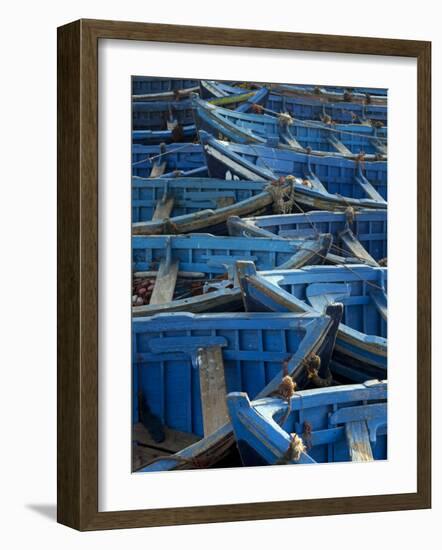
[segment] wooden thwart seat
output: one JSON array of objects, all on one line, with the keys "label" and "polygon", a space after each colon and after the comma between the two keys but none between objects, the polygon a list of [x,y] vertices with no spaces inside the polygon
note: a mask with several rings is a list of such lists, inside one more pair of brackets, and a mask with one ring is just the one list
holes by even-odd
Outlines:
[{"label": "wooden thwart seat", "polygon": [[355,462],[369,462],[374,460],[371,447],[367,426],[365,421],[354,421],[345,423],[345,430],[350,456],[351,460]]},{"label": "wooden thwart seat", "polygon": [[217,345],[213,345],[198,349],[198,364],[199,368],[204,435],[206,437],[214,432],[229,421],[226,402],[226,388],[222,350],[221,346]]},{"label": "wooden thwart seat", "polygon": [[150,304],[163,304],[172,301],[174,295],[175,287],[178,275],[179,261],[175,260],[168,262],[166,258],[161,260],[158,272],[158,276],[156,278],[155,285],[151,295]]}]

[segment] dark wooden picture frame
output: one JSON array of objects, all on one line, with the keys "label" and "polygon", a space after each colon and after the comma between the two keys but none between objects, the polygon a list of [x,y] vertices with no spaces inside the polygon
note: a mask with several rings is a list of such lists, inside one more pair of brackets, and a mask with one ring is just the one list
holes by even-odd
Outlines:
[{"label": "dark wooden picture frame", "polygon": [[[429,508],[431,504],[431,387],[430,383],[431,307],[431,187],[431,42],[214,28],[93,20],[80,20],[58,28],[58,522],[80,530],[89,530],[216,522]],[[418,303],[417,450],[417,493],[240,504],[107,512],[98,512],[98,123],[98,43],[99,39],[116,39],[309,51],[411,57],[417,59],[418,81],[418,192],[415,198],[418,212]]]}]

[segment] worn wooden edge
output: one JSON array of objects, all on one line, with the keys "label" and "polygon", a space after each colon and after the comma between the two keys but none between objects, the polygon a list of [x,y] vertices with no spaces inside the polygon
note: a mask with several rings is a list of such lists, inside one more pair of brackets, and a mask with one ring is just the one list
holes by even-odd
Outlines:
[{"label": "worn wooden edge", "polygon": [[81,411],[80,388],[79,326],[80,322],[79,293],[80,264],[79,257],[80,222],[79,209],[80,123],[80,23],[76,22],[58,31],[57,94],[58,115],[57,120],[57,293],[57,517],[58,521],[74,527],[79,526],[80,486],[80,457],[79,424]]},{"label": "worn wooden edge", "polygon": [[[431,158],[430,95],[431,47],[430,42],[234,29],[212,28],[109,21],[80,20],[58,28],[58,211],[57,220],[58,242],[58,396],[57,517],[59,522],[79,530],[89,530],[249,520],[429,508],[431,504],[431,451],[430,353],[431,335],[430,246]],[[269,48],[311,51],[417,57],[418,61],[418,274],[418,468],[418,493],[343,498],[128,511],[98,512],[98,247],[98,122],[98,41],[102,38]]]},{"label": "worn wooden edge", "polygon": [[219,27],[206,27],[105,20],[81,19],[80,24],[97,38],[103,38],[197,44],[279,49],[341,53],[376,55],[384,55],[418,57],[427,42],[423,41],[369,37],[315,34],[249,29],[235,29]]},{"label": "worn wooden edge", "polygon": [[417,467],[417,478],[418,492],[426,502],[428,508],[431,508],[431,42],[423,44],[417,63],[418,97],[418,137],[417,172],[418,183],[417,194],[418,226],[417,259],[418,278],[417,283],[417,314],[418,318],[417,335],[417,449],[418,456]]},{"label": "worn wooden edge", "polygon": [[90,522],[83,530],[95,530],[133,528],[159,526],[170,526],[184,524],[197,524],[290,518],[348,514],[411,510],[428,508],[426,500],[416,493],[403,494],[320,499],[295,501],[261,502],[226,505],[192,507],[110,512],[101,512],[90,518]]}]

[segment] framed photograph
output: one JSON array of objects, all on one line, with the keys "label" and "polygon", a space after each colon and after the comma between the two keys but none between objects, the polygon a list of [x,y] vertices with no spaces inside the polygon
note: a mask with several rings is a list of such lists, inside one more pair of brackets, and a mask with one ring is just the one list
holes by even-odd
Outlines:
[{"label": "framed photograph", "polygon": [[431,504],[431,305],[431,173],[431,46],[430,42],[90,20],[80,20],[58,28],[58,522],[80,530],[92,530],[429,508]]}]

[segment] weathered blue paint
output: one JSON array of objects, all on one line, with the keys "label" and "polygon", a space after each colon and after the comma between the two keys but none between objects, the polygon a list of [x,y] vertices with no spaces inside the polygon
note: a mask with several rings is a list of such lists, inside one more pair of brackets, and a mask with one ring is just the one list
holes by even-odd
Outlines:
[{"label": "weathered blue paint", "polygon": [[[289,125],[282,119],[266,114],[255,114],[233,111],[212,105],[193,96],[194,116],[199,130],[205,130],[217,138],[224,136],[233,142],[246,144],[253,143],[264,145],[274,141],[281,148],[289,148],[303,152],[310,148],[312,154],[321,155],[325,154],[353,158],[363,151],[367,160],[386,155],[386,143],[385,130],[365,125],[355,124],[329,125],[313,121],[291,120]],[[335,143],[341,144],[348,149],[348,153],[344,153]]]},{"label": "weathered blue paint", "polygon": [[140,76],[132,76],[132,94],[135,95],[174,91],[199,86],[199,80],[172,78],[150,77]]},{"label": "weathered blue paint", "polygon": [[194,123],[192,104],[189,99],[184,99],[180,101],[141,101],[132,103],[132,110],[133,130],[141,130],[162,131],[167,130],[167,123],[176,121],[182,126],[190,125]]},{"label": "weathered blue paint", "polygon": [[[169,253],[171,260],[179,260],[179,269],[183,271],[204,273],[210,279],[226,273],[229,267],[233,268],[236,261],[241,260],[249,260],[255,262],[258,268],[262,270],[269,270],[280,267],[293,265],[304,252],[308,254],[317,239],[296,239],[292,240],[278,239],[253,239],[241,237],[233,237],[215,236],[208,234],[189,234],[185,235],[170,235],[132,236],[132,261],[133,271],[141,271],[156,270],[161,260]],[[321,235],[319,240],[325,245],[328,237]]]},{"label": "weathered blue paint", "polygon": [[[133,320],[134,356],[134,377],[141,386],[153,413],[159,415],[163,422],[171,428],[203,435],[200,409],[197,352],[199,348],[214,345],[222,345],[227,391],[243,390],[256,397],[276,376],[281,377],[282,363],[293,355],[300,360],[297,354],[302,341],[304,346],[309,346],[322,336],[322,331],[328,327],[328,318],[313,314],[306,317],[294,314],[261,314],[253,315],[241,313],[195,315],[191,314],[171,313]],[[134,403],[134,415],[138,414]]]},{"label": "weathered blue paint", "polygon": [[[367,429],[372,453],[375,460],[385,460],[387,456],[387,383],[373,380],[363,384],[331,387],[297,392],[288,405],[287,401],[275,398],[262,399],[251,402],[246,393],[232,393],[226,398],[238,448],[245,466],[274,465],[278,463],[295,464],[312,462],[321,463],[350,461],[351,457],[345,431],[349,422],[362,422]],[[284,460],[293,432],[302,438],[306,449],[299,460]],[[281,427],[278,422],[283,422]]]},{"label": "weathered blue paint", "polygon": [[195,213],[205,209],[216,209],[226,204],[241,202],[262,193],[266,185],[266,182],[236,181],[219,180],[208,178],[176,178],[172,179],[158,178],[145,178],[133,177],[132,182],[132,223],[151,220],[157,204],[165,196],[173,196],[175,200],[172,211],[169,217],[173,218]]},{"label": "weathered blue paint", "polygon": [[306,213],[279,215],[270,215],[245,218],[235,225],[235,220],[229,221],[229,231],[231,235],[258,236],[262,230],[281,237],[289,238],[314,235],[318,233],[330,233],[333,237],[332,252],[340,256],[347,256],[348,251],[341,238],[341,233],[349,227],[362,245],[373,258],[378,261],[387,257],[387,210],[359,210],[351,214],[341,212],[319,211],[311,211]]},{"label": "weathered blue paint", "polygon": [[330,117],[332,121],[339,123],[345,123],[364,122],[368,120],[379,121],[383,126],[387,124],[387,105],[366,104],[350,102],[333,102],[325,101],[313,95],[310,97],[297,97],[271,92],[268,97],[266,107],[271,110],[279,113],[283,112],[287,112],[295,118],[307,120],[323,120],[327,117]]},{"label": "weathered blue paint", "polygon": [[[294,375],[303,368],[303,358],[313,351],[320,352],[332,323],[328,316],[315,314],[297,315],[292,313],[262,314],[231,313],[198,315],[186,314],[163,314],[148,318],[134,319],[132,324],[133,358],[133,395],[143,394],[152,413],[158,416],[165,425],[178,430],[203,435],[198,366],[196,360],[197,348],[222,341],[222,347],[227,391],[247,391],[250,396],[263,397],[276,390],[283,375],[283,362],[288,361],[287,371]],[[165,459],[144,468],[142,471],[168,470],[177,467],[177,461]],[[203,441],[194,447],[192,456],[197,456],[201,450],[219,442],[218,436],[211,436],[208,441]],[[138,402],[134,399],[133,420],[138,422]],[[231,437],[231,428],[221,428],[222,435]]]},{"label": "weathered blue paint", "polygon": [[216,139],[202,131],[200,135],[209,172],[212,177],[226,179],[273,180],[285,177],[293,178],[296,194],[296,201],[308,209],[335,210],[345,210],[349,205],[358,208],[386,208],[387,190],[387,161],[376,161],[364,163],[349,159],[334,157],[324,157],[258,145],[247,145],[228,143]]},{"label": "weathered blue paint", "polygon": [[194,124],[190,124],[181,128],[178,135],[173,129],[163,130],[134,130],[132,133],[132,143],[140,144],[144,145],[165,143],[190,141],[196,134],[196,127]]},{"label": "weathered blue paint", "polygon": [[[358,368],[366,374],[367,378],[374,377],[386,378],[387,366],[387,322],[386,315],[387,269],[358,265],[350,266],[306,266],[301,269],[283,270],[257,273],[252,263],[237,264],[237,273],[247,311],[322,311],[325,304],[336,302],[344,304],[343,318],[338,331],[335,349],[335,357],[342,364]],[[379,303],[373,293],[378,291],[382,294],[383,303]]]},{"label": "weathered blue paint", "polygon": [[197,169],[205,169],[206,167],[201,145],[197,144],[188,144],[177,143],[163,146],[154,145],[148,146],[134,144],[132,147],[132,176],[149,177],[155,164],[166,162],[165,175],[175,171],[182,172],[186,172]]}]

